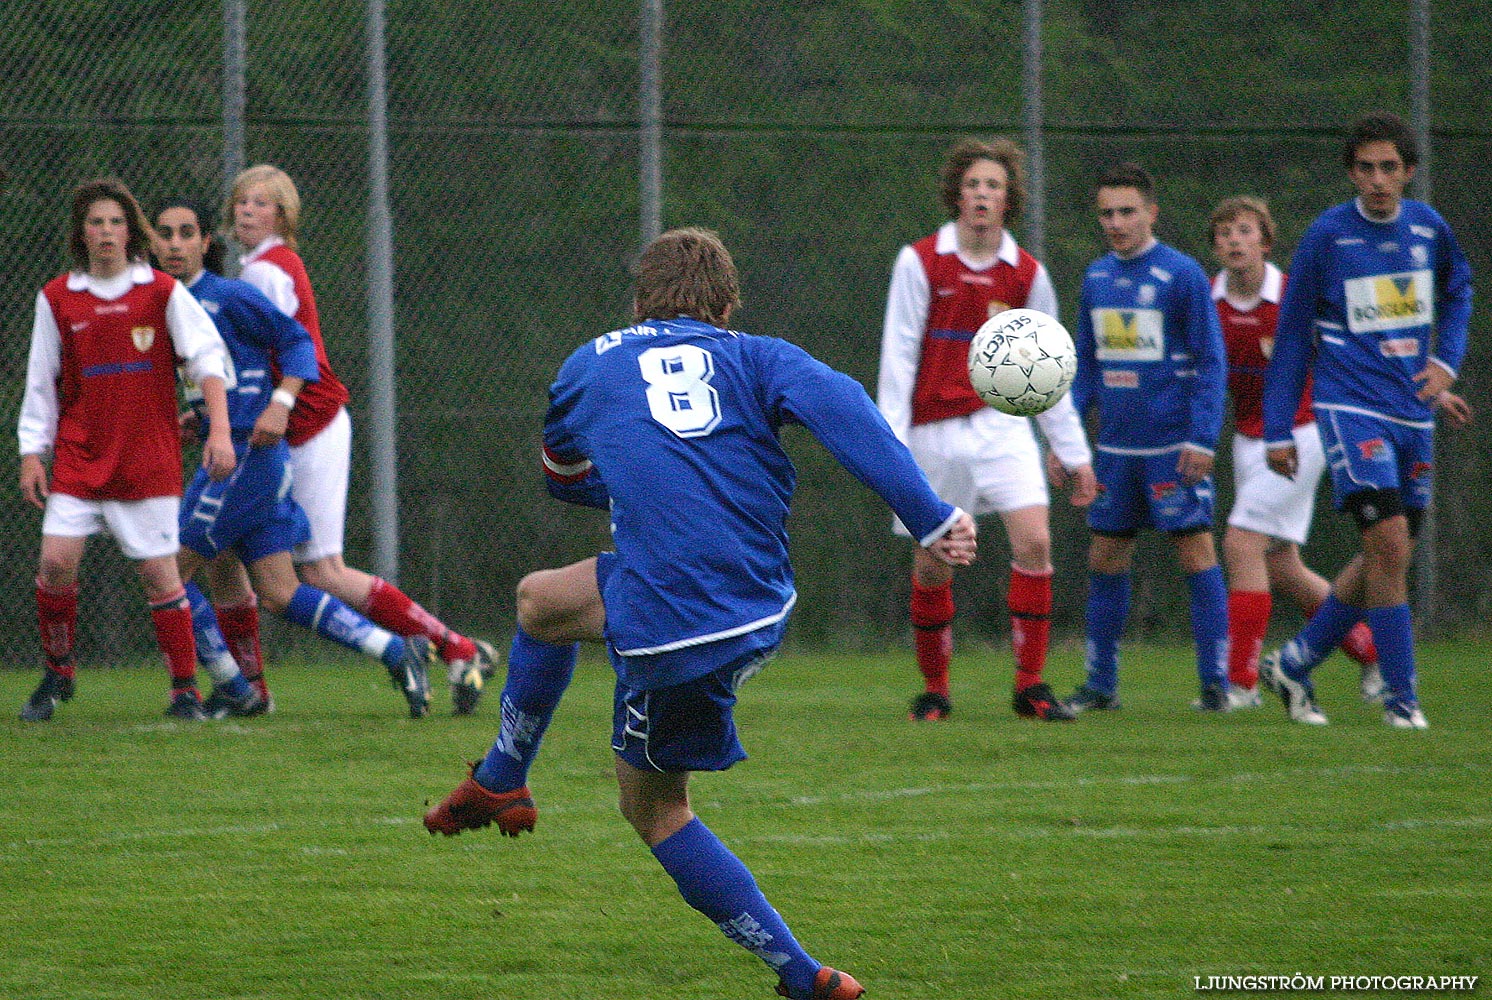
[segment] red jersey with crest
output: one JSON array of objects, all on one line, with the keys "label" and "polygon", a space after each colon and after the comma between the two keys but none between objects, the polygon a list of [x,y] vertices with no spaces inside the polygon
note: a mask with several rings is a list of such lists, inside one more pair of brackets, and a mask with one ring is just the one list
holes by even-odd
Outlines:
[{"label": "red jersey with crest", "polygon": [[182,495],[182,452],[177,414],[175,347],[168,329],[166,307],[177,281],[163,272],[151,271],[152,281],[135,284],[119,299],[105,300],[86,290],[71,290],[66,273],[42,288],[60,334],[60,369],[57,376],[57,416],[51,486],[53,491],[87,500],[133,501],[155,497]]},{"label": "red jersey with crest", "polygon": [[[296,252],[283,244],[276,244],[253,258],[266,261],[281,269],[291,278],[299,307],[293,317],[311,333],[315,348],[319,377],[318,381],[305,383],[298,394],[288,422],[286,440],[293,446],[303,444],[325,428],[348,401],[350,394],[331,369],[319,325],[319,320],[313,290],[302,260]],[[276,367],[274,374],[277,382],[280,374]]]},{"label": "red jersey with crest", "polygon": [[[1233,400],[1235,427],[1238,433],[1251,438],[1263,438],[1262,402],[1265,372],[1273,347],[1281,300],[1287,278],[1275,264],[1265,262],[1266,273],[1257,303],[1247,310],[1241,310],[1226,298],[1226,270],[1216,275],[1212,285],[1212,296],[1217,308],[1225,342],[1228,370],[1227,381],[1229,393]],[[1295,427],[1313,422],[1310,385],[1308,380],[1295,416]]]},{"label": "red jersey with crest", "polygon": [[1010,308],[1026,307],[1040,263],[1023,249],[1017,248],[1015,264],[1003,259],[981,269],[970,268],[955,252],[938,253],[938,233],[933,233],[911,245],[922,263],[930,288],[928,315],[912,400],[911,424],[919,425],[974,413],[987,406],[971,385],[968,374],[968,352],[974,334],[992,315]]}]

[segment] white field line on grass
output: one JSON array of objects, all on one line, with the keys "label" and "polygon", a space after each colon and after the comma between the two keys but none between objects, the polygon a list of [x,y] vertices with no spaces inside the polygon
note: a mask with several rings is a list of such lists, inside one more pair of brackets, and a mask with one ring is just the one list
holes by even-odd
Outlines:
[{"label": "white field line on grass", "polygon": [[[931,796],[951,796],[1078,787],[1246,783],[1264,780],[1339,779],[1344,777],[1427,774],[1445,769],[1437,766],[1415,768],[1348,765],[1339,767],[1282,769],[1274,772],[1243,772],[1200,778],[1188,775],[1120,775],[1041,781],[976,782],[871,790],[858,789],[823,796],[795,796],[784,800],[755,802],[756,808],[810,808],[828,803],[861,803]],[[91,848],[145,841],[154,842],[229,837],[266,837],[295,830],[344,829],[353,826],[409,826],[418,823],[421,814],[413,810],[410,815],[312,819],[188,828],[181,827],[121,829],[88,836],[20,839],[0,844],[0,861],[38,850]],[[1255,826],[1095,827],[1063,824],[991,827],[980,831],[980,837],[1045,838],[1056,836],[1138,838],[1259,836],[1273,829]],[[763,836],[746,838],[762,842],[821,844],[943,840],[953,835],[936,831],[907,835],[867,832],[845,835]],[[1481,828],[1492,825],[1492,816],[1474,815],[1436,820],[1397,820],[1372,825],[1370,829],[1391,830],[1456,827]],[[615,811],[615,801],[609,796],[581,802],[550,804],[540,799],[540,810],[546,817]],[[342,850],[307,845],[303,851]],[[705,808],[720,807],[719,801],[696,803]]]}]

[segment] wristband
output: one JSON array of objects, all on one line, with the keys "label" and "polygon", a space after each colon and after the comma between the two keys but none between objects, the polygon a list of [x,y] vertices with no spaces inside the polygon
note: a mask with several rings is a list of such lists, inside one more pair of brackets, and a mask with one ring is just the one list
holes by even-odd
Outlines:
[{"label": "wristband", "polygon": [[286,390],[277,388],[273,392],[271,398],[273,402],[281,403],[288,409],[293,409],[296,402],[296,396]]}]

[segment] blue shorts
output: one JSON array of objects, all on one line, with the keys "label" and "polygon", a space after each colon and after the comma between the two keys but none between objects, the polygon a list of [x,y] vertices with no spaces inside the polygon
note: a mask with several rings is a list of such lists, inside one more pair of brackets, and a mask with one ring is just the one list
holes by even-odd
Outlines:
[{"label": "blue shorts", "polygon": [[1430,504],[1433,478],[1433,429],[1386,420],[1362,413],[1332,409],[1317,410],[1318,422],[1332,483],[1334,507],[1341,511],[1347,498],[1364,490],[1397,490],[1406,509],[1424,510]]},{"label": "blue shorts", "polygon": [[760,670],[773,655],[774,651],[756,651],[699,678],[670,687],[643,690],[629,687],[619,679],[614,694],[613,750],[624,761],[638,770],[656,772],[721,771],[748,757],[740,744],[732,712],[739,686]]},{"label": "blue shorts", "polygon": [[183,498],[180,519],[180,544],[210,559],[222,551],[232,549],[246,565],[278,552],[288,552],[309,538],[310,530],[306,515],[291,497],[287,447],[283,441],[274,446],[260,448],[236,447],[238,463],[229,478],[213,482],[204,468],[197,471]]},{"label": "blue shorts", "polygon": [[1134,455],[1095,450],[1093,467],[1101,491],[1089,509],[1089,528],[1098,533],[1122,536],[1132,535],[1142,528],[1151,527],[1166,533],[1184,533],[1210,529],[1213,522],[1214,490],[1210,475],[1192,486],[1181,482],[1177,469],[1179,449],[1152,454]]}]

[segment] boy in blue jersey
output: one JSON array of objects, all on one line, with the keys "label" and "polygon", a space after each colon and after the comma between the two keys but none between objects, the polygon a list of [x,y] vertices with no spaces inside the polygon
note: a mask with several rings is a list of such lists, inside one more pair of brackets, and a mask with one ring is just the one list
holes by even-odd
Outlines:
[{"label": "boy in blue jersey", "polygon": [[1298,461],[1289,425],[1308,370],[1314,378],[1314,407],[1331,471],[1334,506],[1352,515],[1362,535],[1362,550],[1337,577],[1325,602],[1297,636],[1261,663],[1261,680],[1280,695],[1293,721],[1323,726],[1328,721],[1315,702],[1309,675],[1357,621],[1365,619],[1372,631],[1384,684],[1384,720],[1397,729],[1425,729],[1428,723],[1418,701],[1407,578],[1414,538],[1432,494],[1434,409],[1443,407],[1458,425],[1471,418],[1464,402],[1449,392],[1466,352],[1472,297],[1470,266],[1443,218],[1428,204],[1403,198],[1419,159],[1412,133],[1397,115],[1372,115],[1356,121],[1343,147],[1343,163],[1359,197],[1327,210],[1308,228],[1293,258],[1262,399],[1268,465],[1280,475],[1294,476]]},{"label": "boy in blue jersey", "polygon": [[1096,189],[1096,207],[1110,252],[1089,266],[1082,285],[1077,324],[1078,372],[1071,391],[1080,415],[1097,405],[1099,426],[1094,466],[1101,492],[1090,509],[1089,593],[1086,611],[1086,681],[1066,703],[1075,711],[1118,709],[1118,645],[1129,609],[1131,570],[1136,534],[1147,525],[1169,534],[1188,584],[1200,695],[1192,707],[1220,713],[1229,709],[1227,669],[1227,589],[1211,533],[1214,495],[1211,474],[1223,414],[1226,370],[1224,344],[1206,273],[1194,259],[1157,240],[1153,232],[1159,211],[1150,174],[1129,162],[1104,172]]},{"label": "boy in blue jersey", "polygon": [[859,384],[784,341],[723,329],[740,296],[735,268],[719,237],[704,229],[668,231],[649,245],[636,265],[635,326],[603,335],[572,354],[552,387],[543,444],[550,491],[561,500],[610,509],[616,551],[541,576],[520,588],[520,623],[534,624],[536,602],[547,605],[544,644],[529,636],[524,657],[528,691],[515,698],[512,673],[503,697],[503,728],[487,759],[424,819],[428,830],[449,835],[495,823],[508,836],[533,828],[537,813],[523,777],[573,665],[572,639],[605,639],[617,676],[613,737],[622,812],[674,881],[687,902],[774,970],[781,997],[848,1000],[864,993],[853,978],[811,959],[764,896],[746,866],[692,813],[687,792],[691,770],[725,770],[745,757],[731,716],[737,690],[776,651],[796,596],[784,527],[796,474],[777,437],[784,424],[804,424],[846,468],[886,499],[921,544],[950,564],[967,565],[975,557],[975,525],[969,515],[941,501]]},{"label": "boy in blue jersey", "polygon": [[182,501],[178,564],[191,604],[199,656],[216,683],[203,709],[205,716],[256,715],[270,709],[264,698],[242,674],[211,617],[211,607],[190,577],[225,551],[248,565],[256,590],[267,606],[288,620],[382,661],[416,718],[428,711],[427,644],[423,638],[406,639],[390,634],[326,593],[298,583],[290,552],[310,534],[306,516],[291,496],[285,428],[299,388],[319,377],[314,346],[308,331],[251,285],[219,276],[205,266],[219,255],[205,222],[205,210],[189,201],[177,199],[161,210],[156,219],[153,249],[164,270],[178,278],[203,305],[226,342],[238,383],[228,394],[228,415],[237,462],[233,475],[219,482],[198,474],[187,488]]}]

